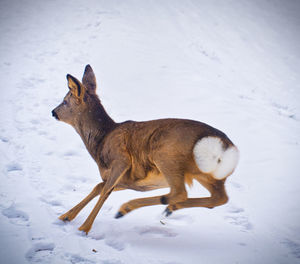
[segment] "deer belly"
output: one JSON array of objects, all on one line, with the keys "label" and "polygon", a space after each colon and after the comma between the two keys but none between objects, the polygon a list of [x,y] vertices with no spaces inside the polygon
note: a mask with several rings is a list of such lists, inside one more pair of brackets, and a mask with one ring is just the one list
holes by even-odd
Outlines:
[{"label": "deer belly", "polygon": [[165,188],[169,186],[165,178],[161,173],[153,172],[149,172],[145,178],[140,180],[137,180],[135,183],[136,188],[143,191],[153,190],[161,188]]}]

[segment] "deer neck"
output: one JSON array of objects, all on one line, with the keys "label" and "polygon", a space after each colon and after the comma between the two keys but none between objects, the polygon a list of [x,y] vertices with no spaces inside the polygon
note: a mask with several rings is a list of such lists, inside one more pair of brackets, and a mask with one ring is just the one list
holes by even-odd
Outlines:
[{"label": "deer neck", "polygon": [[98,150],[104,138],[110,131],[116,127],[116,123],[112,120],[106,112],[101,104],[96,107],[89,109],[80,115],[79,116],[75,126],[74,126],[76,130],[81,137],[88,151],[95,161],[97,160],[97,156]]}]

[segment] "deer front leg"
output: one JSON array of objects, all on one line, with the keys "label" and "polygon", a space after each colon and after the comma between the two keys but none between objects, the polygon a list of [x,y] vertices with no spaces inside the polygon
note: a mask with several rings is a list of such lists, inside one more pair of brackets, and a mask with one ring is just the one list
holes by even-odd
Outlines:
[{"label": "deer front leg", "polygon": [[90,230],[95,219],[102,206],[113,190],[114,188],[129,168],[129,163],[117,161],[113,163],[110,175],[108,175],[108,178],[104,185],[103,189],[102,189],[100,197],[93,209],[92,211],[86,220],[79,228],[80,231],[84,231],[87,235]]},{"label": "deer front leg", "polygon": [[93,189],[91,193],[87,196],[79,203],[67,212],[59,217],[60,220],[65,221],[69,221],[73,220],[82,209],[93,199],[100,194],[103,188],[104,184],[103,182],[98,184],[93,188]]}]

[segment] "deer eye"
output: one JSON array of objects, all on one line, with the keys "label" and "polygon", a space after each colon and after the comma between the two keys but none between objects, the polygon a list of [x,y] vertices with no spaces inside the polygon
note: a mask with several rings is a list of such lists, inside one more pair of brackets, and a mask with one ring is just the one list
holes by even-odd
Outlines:
[{"label": "deer eye", "polygon": [[65,99],[63,102],[64,105],[67,105],[67,101]]}]

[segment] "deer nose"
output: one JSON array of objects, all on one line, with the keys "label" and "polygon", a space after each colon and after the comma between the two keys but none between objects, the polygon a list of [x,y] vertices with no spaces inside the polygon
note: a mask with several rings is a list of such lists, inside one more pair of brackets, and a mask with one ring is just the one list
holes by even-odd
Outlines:
[{"label": "deer nose", "polygon": [[58,121],[59,119],[57,114],[54,110],[52,112],[52,116],[56,118]]}]

